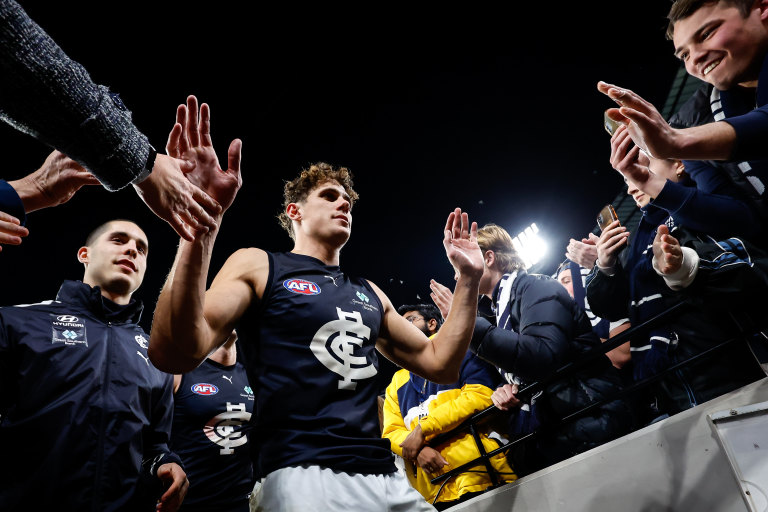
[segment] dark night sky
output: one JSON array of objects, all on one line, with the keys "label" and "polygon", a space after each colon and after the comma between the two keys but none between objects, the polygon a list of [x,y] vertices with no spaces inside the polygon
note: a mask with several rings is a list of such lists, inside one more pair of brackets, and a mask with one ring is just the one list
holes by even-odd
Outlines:
[{"label": "dark night sky", "polygon": [[[442,230],[447,214],[458,205],[480,224],[496,222],[514,234],[535,221],[550,244],[549,257],[537,268],[549,274],[562,259],[567,239],[591,232],[597,211],[621,190],[621,179],[608,165],[609,141],[602,127],[602,111],[612,103],[596,91],[596,81],[603,80],[630,87],[661,108],[678,67],[663,33],[669,2],[593,2],[507,9],[419,13],[374,5],[343,11],[290,5],[277,10],[239,7],[254,4],[214,2],[197,11],[194,2],[21,2],[23,6],[72,57],[87,67],[95,81],[115,89],[134,113],[134,121],[158,148],[162,148],[174,119],[175,108],[190,92],[211,105],[213,141],[221,156],[234,136],[243,139],[243,188],[224,221],[211,266],[214,272],[237,247],[255,246],[270,250],[290,250],[289,240],[274,220],[281,206],[282,183],[310,163],[321,160],[351,168],[361,200],[355,208],[353,236],[342,252],[342,268],[377,282],[397,305],[427,298],[430,277],[450,285],[452,272],[441,247]],[[130,188],[113,194],[92,186],[63,206],[30,214],[30,235],[20,247],[3,247],[0,263],[4,273],[0,305],[52,299],[62,278],[81,279],[83,270],[74,257],[87,232],[103,220],[124,216],[140,222],[150,238],[150,260],[144,286],[137,293],[150,307],[142,322],[148,328],[155,297],[171,264],[178,237],[148,211]],[[50,150],[41,143],[2,124],[3,152],[11,157],[0,176],[10,181],[35,169]]]}]

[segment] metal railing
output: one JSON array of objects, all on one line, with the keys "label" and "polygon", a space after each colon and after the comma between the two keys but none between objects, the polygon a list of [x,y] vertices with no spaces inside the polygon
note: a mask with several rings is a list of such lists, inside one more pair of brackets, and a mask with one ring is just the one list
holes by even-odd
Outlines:
[{"label": "metal railing", "polygon": [[[592,403],[557,420],[541,425],[533,431],[523,435],[489,452],[482,445],[479,434],[479,426],[489,420],[510,413],[491,406],[477,413],[452,430],[439,434],[426,443],[433,448],[468,432],[474,437],[480,456],[430,480],[433,485],[442,484],[433,502],[436,502],[444,486],[451,478],[479,466],[484,466],[493,484],[486,490],[492,489],[501,485],[498,473],[492,465],[490,459],[498,454],[503,453],[522,443],[528,442],[545,433],[551,431],[608,403],[625,397],[651,385],[675,371],[711,356],[735,342],[761,332],[757,326],[745,327],[733,314],[732,317],[739,334],[673,365],[655,374],[620,390],[608,397]],[[610,338],[578,359],[561,367],[546,377],[519,390],[516,397],[525,403],[529,403],[531,398],[555,382],[568,378],[598,362],[605,354],[670,319],[696,308],[687,301],[681,301],[656,316],[637,326],[633,326],[615,336]]]}]

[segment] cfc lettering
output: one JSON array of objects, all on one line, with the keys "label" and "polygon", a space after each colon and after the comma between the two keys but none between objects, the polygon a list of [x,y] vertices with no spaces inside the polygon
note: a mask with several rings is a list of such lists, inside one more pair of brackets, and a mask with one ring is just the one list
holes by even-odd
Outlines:
[{"label": "cfc lettering", "polygon": [[355,356],[354,351],[370,338],[370,328],[363,324],[360,312],[346,312],[337,307],[338,320],[333,320],[320,327],[309,346],[317,359],[330,370],[340,375],[341,379],[338,384],[338,389],[355,390],[358,381],[375,376],[377,372],[375,365],[369,362],[365,356]]},{"label": "cfc lettering", "polygon": [[219,414],[209,420],[202,430],[208,439],[221,447],[220,452],[221,455],[230,455],[234,453],[233,448],[244,445],[248,440],[244,432],[244,428],[250,420],[251,414],[247,412],[245,404],[241,403],[235,404],[227,402],[227,411]]}]

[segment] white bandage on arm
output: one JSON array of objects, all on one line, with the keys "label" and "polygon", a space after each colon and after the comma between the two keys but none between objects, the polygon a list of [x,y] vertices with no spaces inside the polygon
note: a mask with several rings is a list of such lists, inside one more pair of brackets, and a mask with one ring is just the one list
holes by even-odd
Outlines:
[{"label": "white bandage on arm", "polygon": [[681,290],[689,286],[693,281],[697,274],[699,266],[699,257],[694,249],[687,247],[681,247],[682,251],[682,260],[681,267],[676,271],[670,274],[662,274],[657,265],[655,257],[652,261],[653,267],[657,274],[661,275],[670,289],[677,291]]}]

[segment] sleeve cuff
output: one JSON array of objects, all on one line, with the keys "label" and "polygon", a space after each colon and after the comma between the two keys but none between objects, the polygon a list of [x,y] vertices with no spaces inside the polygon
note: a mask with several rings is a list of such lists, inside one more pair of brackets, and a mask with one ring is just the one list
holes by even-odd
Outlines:
[{"label": "sleeve cuff", "polygon": [[16,218],[20,221],[21,225],[25,225],[26,221],[26,214],[22,200],[14,188],[4,180],[0,180],[0,210]]},{"label": "sleeve cuff", "polygon": [[610,267],[602,266],[601,265],[599,261],[600,260],[596,260],[595,265],[601,273],[602,273],[610,277],[614,276],[616,273],[615,265]]},{"label": "sleeve cuff", "polygon": [[183,470],[184,468],[183,464],[179,456],[171,452],[159,454],[149,461],[150,463],[148,469],[149,474],[153,477],[157,477],[157,473],[160,467],[165,464],[170,463],[175,463],[179,465]]},{"label": "sleeve cuff", "polygon": [[675,291],[681,290],[689,286],[693,281],[697,274],[699,266],[699,257],[694,249],[687,247],[681,247],[683,257],[681,267],[673,273],[665,275],[661,273],[656,263],[655,257],[652,261],[652,265],[657,274],[661,275],[669,288]]},{"label": "sleeve cuff", "polygon": [[610,321],[609,324],[609,332],[614,330],[616,328],[629,322],[629,318],[625,318],[615,321]]},{"label": "sleeve cuff", "polygon": [[426,440],[427,440],[435,435],[435,428],[434,421],[428,416],[420,420],[419,425],[421,426],[422,434]]},{"label": "sleeve cuff", "polygon": [[725,119],[721,122],[725,122],[732,126],[736,133],[735,139],[730,157],[731,161],[758,159],[765,154],[765,140],[764,136],[765,132],[764,128],[768,128],[768,113],[763,106],[743,115]]}]

